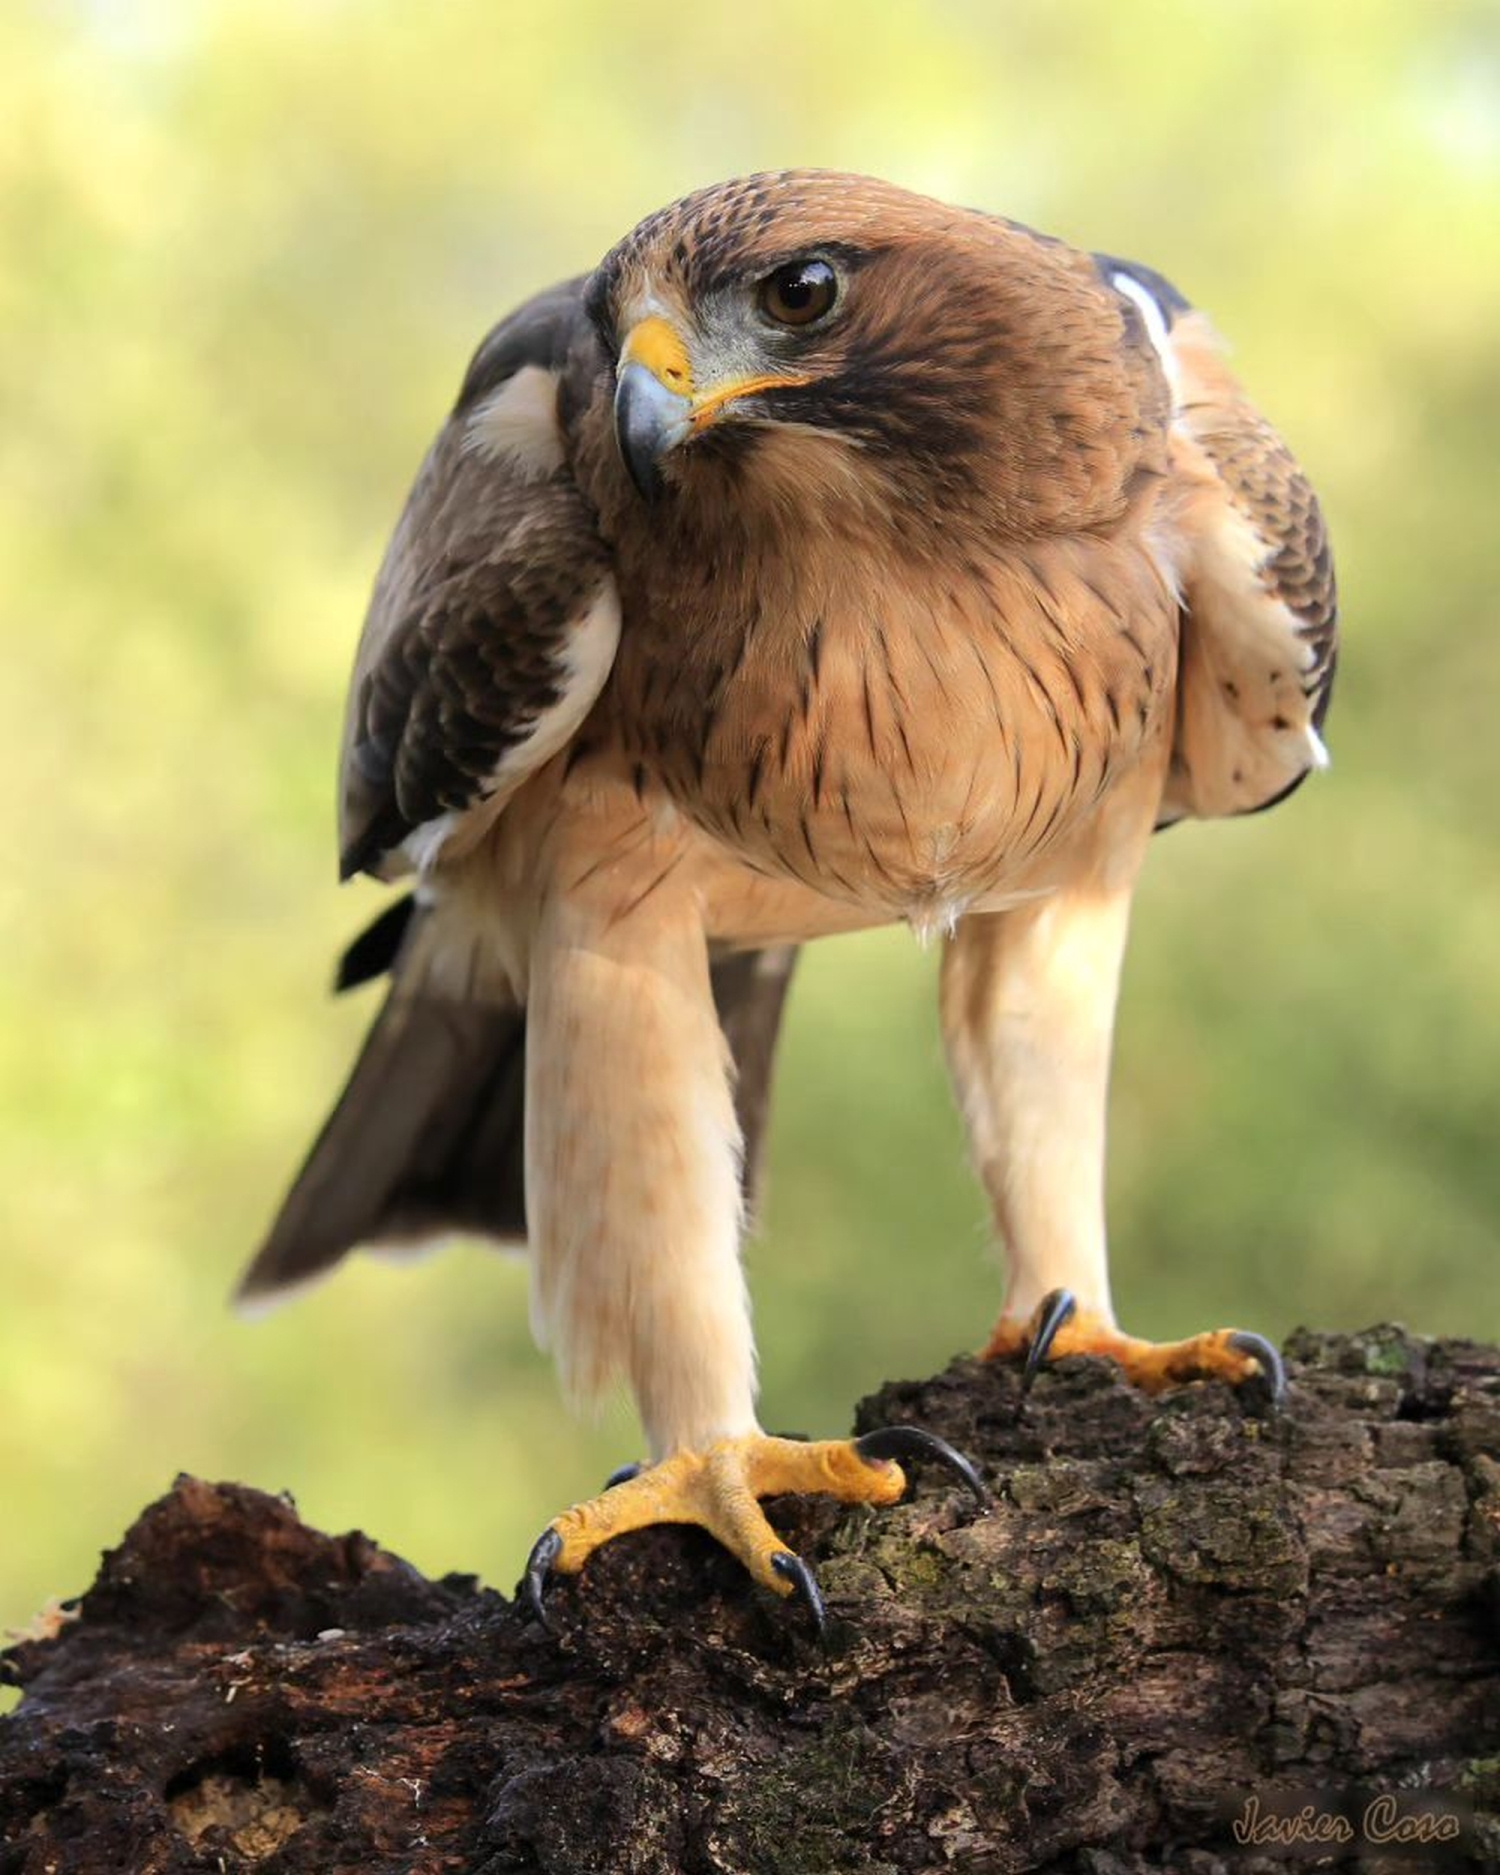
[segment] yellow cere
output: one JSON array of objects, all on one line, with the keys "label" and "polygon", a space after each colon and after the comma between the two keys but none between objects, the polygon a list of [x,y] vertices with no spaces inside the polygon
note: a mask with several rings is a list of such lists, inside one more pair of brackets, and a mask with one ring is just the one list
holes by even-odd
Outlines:
[{"label": "yellow cere", "polygon": [[673,325],[660,315],[650,315],[634,326],[627,336],[621,352],[620,364],[635,363],[645,366],[668,390],[692,401],[691,423],[698,430],[713,422],[730,402],[768,388],[807,382],[805,374],[758,375],[726,381],[696,394],[692,369],[683,340]]},{"label": "yellow cere", "polygon": [[691,397],[694,389],[692,370],[683,341],[673,326],[662,317],[654,315],[641,321],[629,333],[621,354],[621,363],[638,363],[644,366],[668,389],[684,397]]}]

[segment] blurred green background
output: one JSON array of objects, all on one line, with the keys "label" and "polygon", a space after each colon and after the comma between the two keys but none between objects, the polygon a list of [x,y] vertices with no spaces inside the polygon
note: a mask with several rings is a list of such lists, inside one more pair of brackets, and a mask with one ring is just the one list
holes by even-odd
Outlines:
[{"label": "blurred green background", "polygon": [[[1336,764],[1283,811],[1240,824],[1185,827],[1157,843],[1139,904],[1117,1055],[1111,1179],[1116,1297],[1127,1325],[1162,1336],[1219,1324],[1357,1326],[1395,1316],[1422,1330],[1500,1336],[1500,1101],[1496,437],[1500,403],[1500,16],[1494,6],[1080,0],[707,4],[123,4],[14,1],[0,10],[0,782],[7,856],[0,882],[0,1625],[88,1582],[96,1553],[179,1468],[290,1489],[321,1526],[363,1525],[428,1570],[476,1569],[507,1588],[541,1522],[637,1449],[623,1406],[592,1429],[567,1417],[525,1327],[525,1268],[470,1247],[408,1269],[358,1259],[322,1290],[252,1327],[224,1299],[343,1075],[372,1005],[327,1000],[331,958],[381,901],[375,886],[333,886],[332,772],[343,683],[370,578],[415,464],[487,324],[536,287],[589,265],[644,212],[698,184],[758,167],[807,163],[863,169],[1157,264],[1221,321],[1252,391],[1290,436],[1324,496],[1339,553],[1348,644],[1329,731]],[[999,1288],[945,1084],[934,1013],[934,957],[886,933],[813,952],[795,995],[773,1140],[770,1214],[751,1252],[769,1425],[835,1432],[860,1391],[980,1341]]]}]

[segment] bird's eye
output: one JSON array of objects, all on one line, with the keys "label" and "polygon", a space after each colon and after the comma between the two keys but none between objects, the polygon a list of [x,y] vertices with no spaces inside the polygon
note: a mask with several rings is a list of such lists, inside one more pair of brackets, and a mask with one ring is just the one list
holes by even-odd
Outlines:
[{"label": "bird's eye", "polygon": [[824,260],[807,259],[794,262],[777,269],[761,282],[758,294],[759,307],[765,316],[777,324],[792,327],[806,327],[823,319],[832,309],[838,297],[838,280],[833,268]]}]

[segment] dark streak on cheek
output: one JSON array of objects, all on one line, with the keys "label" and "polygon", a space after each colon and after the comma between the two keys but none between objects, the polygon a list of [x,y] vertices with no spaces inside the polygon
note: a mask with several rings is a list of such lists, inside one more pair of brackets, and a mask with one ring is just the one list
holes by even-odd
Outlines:
[{"label": "dark streak on cheek", "polygon": [[766,414],[776,420],[802,423],[847,435],[882,458],[923,470],[943,484],[958,476],[963,463],[982,454],[984,440],[981,419],[973,412],[973,384],[962,376],[930,364],[872,362],[867,359],[805,387],[788,388],[765,400]]}]

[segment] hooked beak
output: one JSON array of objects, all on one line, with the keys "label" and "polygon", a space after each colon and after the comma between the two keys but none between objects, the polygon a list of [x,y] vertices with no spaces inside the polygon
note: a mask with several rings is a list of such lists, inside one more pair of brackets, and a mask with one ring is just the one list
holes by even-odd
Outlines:
[{"label": "hooked beak", "polygon": [[637,492],[650,503],[662,493],[661,459],[688,435],[691,427],[691,405],[688,398],[674,391],[643,362],[631,360],[620,363],[614,402],[614,423],[619,452]]},{"label": "hooked beak", "polygon": [[614,403],[614,423],[618,448],[633,485],[647,502],[657,500],[664,487],[660,464],[670,451],[717,420],[734,400],[777,386],[806,383],[806,376],[791,374],[737,378],[698,391],[683,339],[668,321],[654,314],[640,321],[628,334],[620,354]]}]

